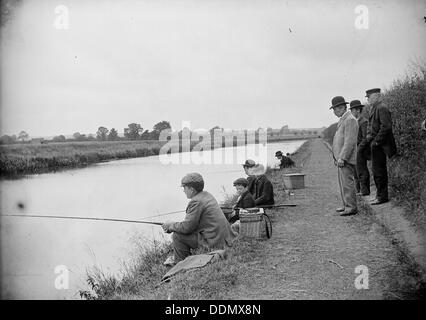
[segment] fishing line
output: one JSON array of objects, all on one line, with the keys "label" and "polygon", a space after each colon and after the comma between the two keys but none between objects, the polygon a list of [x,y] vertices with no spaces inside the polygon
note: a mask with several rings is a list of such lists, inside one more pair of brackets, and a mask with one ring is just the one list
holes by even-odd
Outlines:
[{"label": "fishing line", "polygon": [[42,215],[35,215],[13,214],[2,214],[1,216],[17,217],[44,218],[63,219],[84,220],[106,221],[119,222],[138,223],[147,224],[160,225],[164,224],[160,222],[156,222],[137,220],[115,219],[111,218],[96,218],[88,217],[68,216],[64,216]]}]

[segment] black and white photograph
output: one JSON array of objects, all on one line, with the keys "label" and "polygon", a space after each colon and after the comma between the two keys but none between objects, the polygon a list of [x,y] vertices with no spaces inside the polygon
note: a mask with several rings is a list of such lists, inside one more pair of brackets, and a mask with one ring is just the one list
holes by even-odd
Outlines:
[{"label": "black and white photograph", "polygon": [[[154,307],[159,316],[206,317],[239,315],[261,316],[271,311],[261,301],[302,300],[422,300],[426,298],[426,8],[425,0],[116,0],[1,0],[0,39],[0,300],[163,300],[161,307]],[[210,301],[205,307],[185,301]]]}]

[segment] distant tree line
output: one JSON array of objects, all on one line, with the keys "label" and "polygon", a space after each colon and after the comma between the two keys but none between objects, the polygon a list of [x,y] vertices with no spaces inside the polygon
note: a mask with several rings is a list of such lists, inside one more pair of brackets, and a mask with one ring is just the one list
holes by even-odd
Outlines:
[{"label": "distant tree line", "polygon": [[[54,142],[92,141],[124,141],[147,140],[159,140],[160,134],[163,130],[172,129],[170,123],[167,121],[163,121],[156,123],[151,131],[143,128],[140,123],[130,123],[127,127],[123,129],[123,136],[119,136],[118,131],[114,128],[109,129],[104,126],[99,126],[95,134],[83,134],[79,132],[75,132],[72,136],[72,138],[68,138],[63,135],[54,136],[51,140],[45,140],[41,138],[37,139],[30,139],[29,134],[22,130],[18,135],[19,136],[13,135],[12,136],[6,135],[0,137],[0,144],[8,144],[21,143],[36,142],[45,143],[49,141]],[[291,134],[298,135],[298,134],[303,135],[308,134],[310,135],[318,133],[316,132],[307,130],[293,131],[288,130],[288,127],[283,127],[280,131],[282,132],[287,131]],[[225,130],[219,126],[215,126],[208,131],[212,134],[215,129]],[[182,137],[182,129],[177,133],[180,138]],[[271,135],[271,128],[267,128],[268,135]],[[191,136],[192,136],[192,131],[185,127]],[[258,128],[255,132],[257,135],[259,131],[264,129]]]},{"label": "distant tree line", "polygon": [[[130,123],[124,130],[124,136],[120,137],[117,130],[114,128],[109,129],[101,125],[97,130],[96,134],[92,134],[86,135],[76,131],[72,136],[72,138],[67,138],[63,135],[59,135],[54,137],[49,141],[56,142],[89,141],[108,141],[131,140],[158,140],[162,130],[171,129],[171,124],[167,121],[161,121],[154,125],[153,130],[144,130],[140,124],[136,123]],[[36,140],[46,141],[43,139],[32,139],[31,141],[29,134],[24,131],[21,131],[18,136],[14,135],[3,135],[0,139],[0,144],[9,144],[30,142]]]}]

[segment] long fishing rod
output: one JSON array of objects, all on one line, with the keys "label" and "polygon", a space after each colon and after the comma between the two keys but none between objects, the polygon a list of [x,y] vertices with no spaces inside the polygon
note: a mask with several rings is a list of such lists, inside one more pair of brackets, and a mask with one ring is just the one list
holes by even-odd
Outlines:
[{"label": "long fishing rod", "polygon": [[[294,207],[298,205],[296,204],[280,204],[278,205],[267,205],[259,206],[259,208],[271,208],[288,207]],[[231,207],[221,206],[222,209],[234,209]]]},{"label": "long fishing rod", "polygon": [[14,214],[2,214],[1,216],[20,217],[24,217],[45,218],[52,218],[61,219],[90,220],[103,221],[122,222],[135,223],[150,224],[157,225],[161,225],[164,224],[160,222],[156,222],[137,220],[115,219],[109,218],[94,218],[88,217],[68,216],[64,216],[42,215],[34,215]]}]

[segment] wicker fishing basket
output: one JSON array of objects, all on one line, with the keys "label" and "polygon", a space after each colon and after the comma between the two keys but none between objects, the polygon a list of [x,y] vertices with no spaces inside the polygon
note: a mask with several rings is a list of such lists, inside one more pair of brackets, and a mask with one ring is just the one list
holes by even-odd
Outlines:
[{"label": "wicker fishing basket", "polygon": [[251,209],[245,210],[241,209],[239,214],[240,224],[240,236],[249,238],[262,239],[270,238],[272,234],[272,226],[269,217],[265,215],[263,208],[258,208],[256,209]]}]

